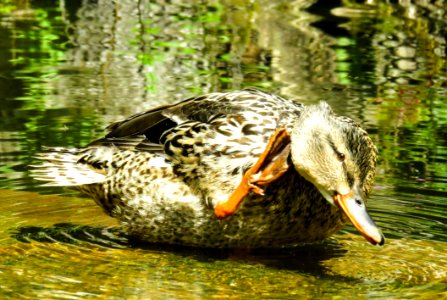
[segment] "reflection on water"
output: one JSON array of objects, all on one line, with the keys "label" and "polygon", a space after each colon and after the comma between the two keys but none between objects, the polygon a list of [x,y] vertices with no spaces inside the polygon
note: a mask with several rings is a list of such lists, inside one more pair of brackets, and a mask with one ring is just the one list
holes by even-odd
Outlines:
[{"label": "reflection on water", "polygon": [[[321,1],[225,1],[193,5],[120,0],[119,5],[111,1],[44,3],[0,0],[0,226],[4,229],[0,234],[0,297],[85,298],[97,296],[110,297],[172,298],[248,296],[279,298],[293,295],[309,297],[385,297],[401,298],[447,296],[447,189],[447,129],[446,10],[440,2],[407,1],[396,4],[347,2],[341,7]],[[383,248],[370,247],[351,227],[324,243],[280,251],[219,251],[136,244],[117,228],[115,220],[108,217],[90,200],[77,198],[77,193],[57,188],[42,188],[29,178],[27,169],[42,146],[81,146],[102,135],[103,125],[139,111],[201,93],[242,88],[253,86],[307,103],[325,99],[339,112],[351,116],[365,124],[378,146],[380,154],[377,183],[369,204],[371,213],[389,240]],[[54,196],[57,193],[76,197]]]}]

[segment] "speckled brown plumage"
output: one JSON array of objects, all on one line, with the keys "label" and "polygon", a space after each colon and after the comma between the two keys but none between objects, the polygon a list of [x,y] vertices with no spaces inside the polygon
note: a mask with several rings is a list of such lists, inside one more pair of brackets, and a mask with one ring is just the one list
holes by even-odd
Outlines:
[{"label": "speckled brown plumage", "polygon": [[[82,149],[51,148],[40,156],[45,162],[34,169],[36,179],[48,181],[50,185],[74,186],[93,198],[108,214],[118,219],[131,235],[146,241],[206,247],[278,247],[324,239],[340,229],[347,220],[343,213],[321,192],[325,187],[324,181],[313,183],[308,174],[303,177],[300,173],[300,163],[294,159],[295,168],[291,168],[276,181],[266,186],[264,196],[250,194],[244,200],[242,205],[233,216],[220,221],[214,216],[213,209],[217,203],[225,201],[239,183],[244,172],[253,165],[264,149],[269,138],[277,128],[284,127],[291,133],[315,124],[296,121],[309,114],[323,115],[331,129],[321,129],[331,132],[308,130],[315,137],[309,139],[311,145],[315,142],[310,158],[321,159],[323,165],[333,164],[333,168],[341,168],[341,185],[359,189],[365,198],[370,191],[375,169],[376,149],[364,130],[348,118],[335,116],[325,103],[308,108],[297,103],[266,93],[254,90],[243,90],[229,93],[214,93],[185,100],[175,105],[158,108],[131,117],[108,127],[109,132],[105,138],[96,141]],[[336,157],[339,149],[343,149],[346,162],[339,163]],[[292,133],[292,146],[301,141],[295,141]]]}]

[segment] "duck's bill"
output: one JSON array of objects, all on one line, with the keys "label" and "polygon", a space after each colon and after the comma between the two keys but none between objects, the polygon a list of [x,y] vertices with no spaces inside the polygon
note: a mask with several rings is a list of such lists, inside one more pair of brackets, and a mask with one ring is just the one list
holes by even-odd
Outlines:
[{"label": "duck's bill", "polygon": [[334,196],[334,201],[337,205],[346,215],[355,227],[368,241],[374,245],[384,245],[385,239],[382,233],[368,214],[365,203],[363,201],[359,196],[354,193],[345,195],[338,195],[338,194]]}]

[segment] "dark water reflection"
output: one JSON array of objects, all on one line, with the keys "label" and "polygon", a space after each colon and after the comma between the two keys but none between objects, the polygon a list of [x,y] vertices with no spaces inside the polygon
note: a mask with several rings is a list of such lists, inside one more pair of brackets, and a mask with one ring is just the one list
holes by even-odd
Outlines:
[{"label": "dark water reflection", "polygon": [[[61,3],[0,0],[0,227],[0,298],[152,298],[267,297],[333,297],[422,298],[447,297],[447,147],[446,8],[441,2],[408,1],[403,4],[365,4],[346,2],[346,6],[310,1],[226,1],[204,4],[120,1],[119,5],[111,1],[83,2],[66,1]],[[369,246],[351,227],[320,244],[279,251],[216,251],[137,244],[117,229],[115,221],[105,216],[95,204],[71,191],[39,187],[29,176],[27,166],[35,161],[33,157],[43,146],[80,146],[101,135],[106,124],[139,111],[201,93],[238,89],[252,85],[308,104],[325,98],[339,112],[361,121],[372,135],[379,149],[380,159],[375,189],[369,204],[371,213],[389,240],[383,248]]]}]

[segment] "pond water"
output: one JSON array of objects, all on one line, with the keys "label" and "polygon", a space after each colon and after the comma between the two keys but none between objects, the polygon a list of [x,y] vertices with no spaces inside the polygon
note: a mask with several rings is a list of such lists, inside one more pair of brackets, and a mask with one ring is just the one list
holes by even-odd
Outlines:
[{"label": "pond water", "polygon": [[[0,298],[23,299],[74,299],[97,298],[118,299],[241,298],[409,298],[432,299],[447,296],[447,65],[446,60],[447,8],[442,1],[402,1],[401,5],[371,1],[343,1],[343,6],[337,1],[271,1],[143,1],[0,1],[0,260]],[[34,155],[45,146],[81,146],[103,135],[103,126],[133,113],[202,93],[240,89],[246,87],[255,87],[306,103],[325,99],[340,113],[361,121],[379,147],[380,157],[375,187],[369,201],[370,213],[388,239],[383,247],[372,247],[350,226],[323,243],[281,250],[224,251],[135,244],[91,201],[70,190],[42,187],[30,177],[27,166],[35,162]]]}]

